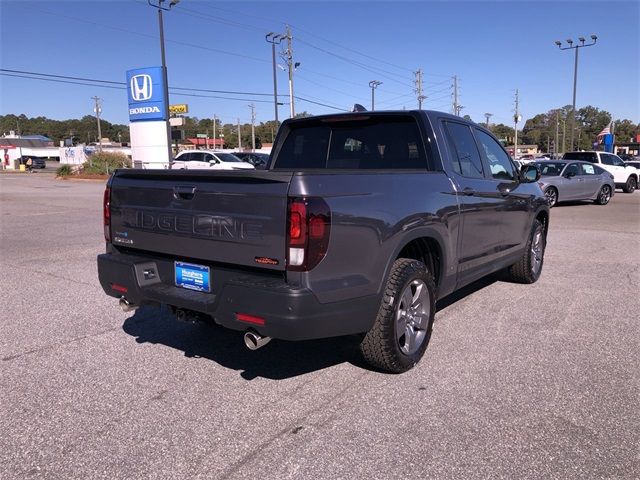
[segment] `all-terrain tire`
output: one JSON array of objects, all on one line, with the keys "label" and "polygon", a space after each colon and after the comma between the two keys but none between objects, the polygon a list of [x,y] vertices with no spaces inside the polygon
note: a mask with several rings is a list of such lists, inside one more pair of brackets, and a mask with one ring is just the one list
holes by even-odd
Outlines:
[{"label": "all-terrain tire", "polygon": [[536,282],[540,276],[543,266],[544,254],[546,247],[546,235],[545,228],[542,222],[536,219],[532,225],[531,232],[527,241],[525,252],[519,261],[509,267],[507,271],[510,280],[517,283],[530,284]]},{"label": "all-terrain tire", "polygon": [[[412,368],[423,356],[430,338],[435,314],[435,282],[432,274],[422,262],[412,259],[401,258],[394,262],[385,287],[380,307],[373,327],[365,336],[360,345],[360,351],[366,362],[373,367],[392,373],[402,373]],[[412,303],[411,307],[407,307],[407,302]],[[414,317],[410,312],[417,313]]]}]

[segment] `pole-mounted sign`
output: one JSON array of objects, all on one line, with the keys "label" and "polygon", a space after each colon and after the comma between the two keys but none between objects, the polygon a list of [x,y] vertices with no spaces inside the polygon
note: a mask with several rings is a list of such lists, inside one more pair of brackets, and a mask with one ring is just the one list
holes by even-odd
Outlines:
[{"label": "pole-mounted sign", "polygon": [[167,107],[164,101],[164,87],[162,67],[150,67],[137,69],[127,71],[127,82],[129,113],[129,118],[131,122],[155,120],[167,120]]}]

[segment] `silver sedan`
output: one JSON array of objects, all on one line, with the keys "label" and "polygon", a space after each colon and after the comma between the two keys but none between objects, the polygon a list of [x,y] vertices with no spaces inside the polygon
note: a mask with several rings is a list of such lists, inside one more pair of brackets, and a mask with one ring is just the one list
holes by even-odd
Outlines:
[{"label": "silver sedan", "polygon": [[550,160],[535,162],[541,172],[541,177],[538,183],[543,190],[551,207],[560,201],[592,200],[601,205],[606,205],[614,194],[615,184],[611,174],[598,166],[588,162],[580,161],[568,161]]}]

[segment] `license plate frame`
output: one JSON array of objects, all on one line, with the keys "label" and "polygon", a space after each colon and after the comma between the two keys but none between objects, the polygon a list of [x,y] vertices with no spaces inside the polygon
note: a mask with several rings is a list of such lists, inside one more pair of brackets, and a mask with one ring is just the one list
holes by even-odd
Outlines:
[{"label": "license plate frame", "polygon": [[175,261],[174,264],[174,277],[175,285],[178,287],[200,292],[211,293],[211,284],[210,267],[201,265]]}]

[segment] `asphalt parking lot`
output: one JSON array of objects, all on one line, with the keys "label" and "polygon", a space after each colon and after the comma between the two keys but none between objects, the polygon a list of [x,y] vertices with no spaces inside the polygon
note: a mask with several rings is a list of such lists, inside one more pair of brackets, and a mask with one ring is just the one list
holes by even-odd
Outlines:
[{"label": "asphalt parking lot", "polygon": [[99,288],[95,258],[103,249],[101,207],[103,183],[56,180],[49,175],[0,175],[0,247],[2,300],[0,342],[0,478],[390,478],[640,478],[640,268],[640,194],[617,193],[604,208],[585,202],[553,208],[543,278],[532,286],[509,284],[494,276],[441,303],[427,355],[415,369],[403,375],[389,375],[366,370],[355,354],[353,337],[296,343],[274,341],[255,353],[244,348],[241,334],[210,326],[177,323],[167,312],[145,309],[126,314]]}]

